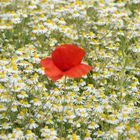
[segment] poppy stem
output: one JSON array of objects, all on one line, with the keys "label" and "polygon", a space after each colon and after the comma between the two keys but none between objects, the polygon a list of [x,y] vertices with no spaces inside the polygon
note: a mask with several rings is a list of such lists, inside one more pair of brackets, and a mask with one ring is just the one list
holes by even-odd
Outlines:
[{"label": "poppy stem", "polygon": [[62,118],[60,127],[61,131],[60,129],[60,136],[61,134],[60,138],[61,136],[60,140],[61,139],[64,137],[65,139],[65,127],[63,123],[64,122],[64,118],[65,104],[65,94],[66,90],[65,87],[67,84],[66,76],[65,75],[64,84],[63,91],[63,95],[64,101],[62,105],[63,105],[62,112],[62,117],[61,115]]}]

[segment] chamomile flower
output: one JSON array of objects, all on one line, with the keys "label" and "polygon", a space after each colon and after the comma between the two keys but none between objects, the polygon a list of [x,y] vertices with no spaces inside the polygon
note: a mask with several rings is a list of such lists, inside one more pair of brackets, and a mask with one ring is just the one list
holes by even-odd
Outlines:
[{"label": "chamomile flower", "polygon": [[45,127],[41,129],[41,136],[45,139],[51,140],[55,140],[57,138],[56,134],[57,135],[56,131],[52,128],[50,130],[46,125]]},{"label": "chamomile flower", "polygon": [[37,128],[38,126],[38,124],[32,119],[30,119],[29,122],[29,127],[31,130]]}]

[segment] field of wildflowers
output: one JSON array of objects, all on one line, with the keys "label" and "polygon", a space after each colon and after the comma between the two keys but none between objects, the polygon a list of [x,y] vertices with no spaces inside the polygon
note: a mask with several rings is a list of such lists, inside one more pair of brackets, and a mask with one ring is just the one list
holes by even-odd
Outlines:
[{"label": "field of wildflowers", "polygon": [[[140,0],[0,0],[0,139],[5,140],[140,140]],[[55,48],[62,44],[74,44],[82,48],[87,52],[83,61],[94,68],[89,73],[80,78],[75,78],[63,77],[55,82],[46,76],[43,69],[40,64],[41,60],[50,55]]]}]

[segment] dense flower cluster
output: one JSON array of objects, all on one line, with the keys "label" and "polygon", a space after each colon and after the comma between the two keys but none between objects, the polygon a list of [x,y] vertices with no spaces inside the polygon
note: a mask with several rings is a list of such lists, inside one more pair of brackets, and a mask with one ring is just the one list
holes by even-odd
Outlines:
[{"label": "dense flower cluster", "polygon": [[[7,140],[7,139],[14,140],[22,139],[31,140],[43,139],[44,140],[56,140],[63,139],[78,140],[82,139],[87,140],[97,139],[130,140],[140,140],[140,9],[140,0],[31,0],[18,1],[6,0],[0,0],[0,6],[1,9],[0,14],[0,78],[0,139]],[[83,47],[86,52],[84,62],[95,68],[85,76],[81,78],[63,78],[54,82],[44,76],[44,71],[40,66],[40,61],[51,54],[55,47],[61,44],[72,44],[70,43]]]}]

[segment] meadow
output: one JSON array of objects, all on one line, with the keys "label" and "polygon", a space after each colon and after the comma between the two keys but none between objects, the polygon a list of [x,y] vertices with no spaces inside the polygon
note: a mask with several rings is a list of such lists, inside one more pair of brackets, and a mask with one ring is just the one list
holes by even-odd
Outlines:
[{"label": "meadow", "polygon": [[[140,140],[140,0],[0,0],[0,139],[5,140]],[[88,64],[94,68],[87,74],[79,78],[63,77],[55,82],[45,75],[44,70],[40,64],[41,60],[50,55],[55,48],[62,44],[74,44],[83,48],[86,52],[83,62]]]}]

